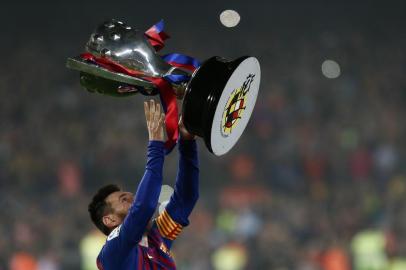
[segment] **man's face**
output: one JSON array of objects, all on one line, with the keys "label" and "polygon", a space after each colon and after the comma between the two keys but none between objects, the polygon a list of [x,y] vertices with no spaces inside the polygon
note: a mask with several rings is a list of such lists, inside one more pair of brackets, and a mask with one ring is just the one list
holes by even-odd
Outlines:
[{"label": "man's face", "polygon": [[106,198],[106,202],[112,210],[109,214],[103,217],[103,221],[106,226],[113,228],[117,226],[122,223],[128,212],[134,200],[134,195],[130,192],[118,191],[112,193]]}]

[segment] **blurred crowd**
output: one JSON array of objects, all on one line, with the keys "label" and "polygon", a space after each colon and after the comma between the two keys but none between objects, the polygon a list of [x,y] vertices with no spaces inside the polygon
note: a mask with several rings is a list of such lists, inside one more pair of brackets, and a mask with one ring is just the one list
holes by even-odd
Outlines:
[{"label": "blurred crowd", "polygon": [[[347,29],[344,33],[325,33],[314,35],[304,33],[268,37],[272,41],[252,44],[251,51],[258,55],[262,66],[262,82],[254,114],[245,133],[234,149],[224,157],[213,157],[200,139],[201,193],[199,202],[191,217],[191,223],[174,244],[173,253],[180,270],[227,270],[260,269],[287,270],[393,270],[406,269],[406,189],[405,153],[406,63],[405,39]],[[91,223],[87,211],[87,204],[98,187],[108,183],[117,183],[127,190],[135,190],[144,170],[147,136],[142,109],[142,97],[114,98],[91,94],[80,88],[77,73],[64,69],[62,56],[54,57],[55,51],[49,51],[46,45],[35,41],[31,44],[15,48],[9,55],[3,55],[4,64],[0,68],[0,270],[46,270],[95,269],[94,257],[104,240]],[[341,75],[335,79],[327,79],[321,72],[321,63],[327,59],[334,59],[341,66]],[[175,151],[165,162],[165,184],[173,184],[177,166],[177,155]],[[193,48],[203,55],[217,44],[205,44],[206,48]]]}]

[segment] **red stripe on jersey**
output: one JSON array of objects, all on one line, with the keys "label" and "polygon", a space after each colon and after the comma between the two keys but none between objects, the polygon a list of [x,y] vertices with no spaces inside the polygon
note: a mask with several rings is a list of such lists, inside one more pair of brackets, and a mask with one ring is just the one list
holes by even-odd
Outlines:
[{"label": "red stripe on jersey", "polygon": [[148,239],[152,241],[150,242],[156,243],[154,244],[159,244],[160,242],[160,237],[159,239],[160,234],[156,231],[158,230],[154,228],[154,229],[151,230],[148,236],[149,236]]},{"label": "red stripe on jersey", "polygon": [[145,265],[146,267],[145,268],[146,270],[150,270],[150,260],[147,253],[144,255],[146,256],[145,261],[146,261]]},{"label": "red stripe on jersey", "polygon": [[142,270],[143,268],[143,252],[141,247],[139,246],[137,247],[138,251],[138,265],[137,270]]},{"label": "red stripe on jersey", "polygon": [[152,262],[152,268],[153,270],[157,270],[157,264],[154,262]]},{"label": "red stripe on jersey", "polygon": [[161,255],[159,254],[158,253],[158,258],[160,262],[170,269],[176,269],[175,266],[174,262],[170,260],[169,260]]}]

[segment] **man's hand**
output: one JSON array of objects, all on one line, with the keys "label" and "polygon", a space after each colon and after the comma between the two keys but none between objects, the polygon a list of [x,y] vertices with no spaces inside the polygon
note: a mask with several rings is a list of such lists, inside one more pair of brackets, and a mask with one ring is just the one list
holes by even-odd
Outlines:
[{"label": "man's hand", "polygon": [[155,141],[164,141],[164,124],[165,114],[161,112],[161,108],[160,104],[155,102],[154,100],[152,100],[144,102],[144,106],[145,114],[150,141],[154,140]]},{"label": "man's hand", "polygon": [[179,131],[181,139],[186,140],[194,140],[196,136],[188,132],[185,127],[183,123],[183,121],[181,117],[178,124],[179,128]]}]

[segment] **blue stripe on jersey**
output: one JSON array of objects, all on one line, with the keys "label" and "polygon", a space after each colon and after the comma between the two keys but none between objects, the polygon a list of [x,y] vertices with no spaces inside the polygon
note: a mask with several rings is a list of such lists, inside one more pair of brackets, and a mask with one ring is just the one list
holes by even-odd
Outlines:
[{"label": "blue stripe on jersey", "polygon": [[[155,208],[157,203],[162,182],[162,170],[164,158],[163,142],[150,142],[148,149],[148,157],[146,169],[144,176],[138,188],[135,200],[124,222],[114,235],[107,241],[100,253],[98,259],[99,268],[105,270],[176,270],[175,263],[169,251],[171,247],[172,241],[162,236],[159,232],[157,225],[155,221],[147,236],[148,240],[148,247],[139,246],[139,243]],[[195,141],[184,141],[180,140],[179,145],[180,156],[178,173],[175,186],[175,190],[166,209],[173,220],[183,226],[187,226],[189,222],[188,218],[198,198],[199,167],[198,166],[197,149]]]}]

